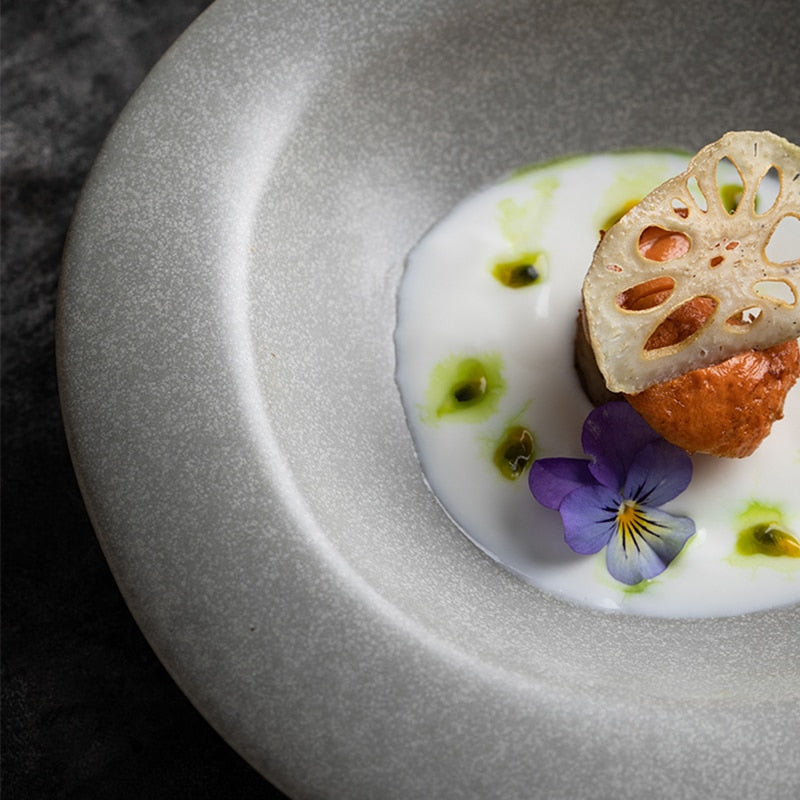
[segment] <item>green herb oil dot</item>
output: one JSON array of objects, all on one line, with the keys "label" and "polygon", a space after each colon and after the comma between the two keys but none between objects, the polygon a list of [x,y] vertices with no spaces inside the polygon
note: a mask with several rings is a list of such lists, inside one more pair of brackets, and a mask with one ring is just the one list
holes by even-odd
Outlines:
[{"label": "green herb oil dot", "polygon": [[502,363],[496,355],[482,353],[480,357],[451,357],[436,365],[431,375],[428,392],[427,407],[423,419],[429,422],[448,417],[465,422],[476,422],[489,416],[495,411],[498,400],[505,390],[505,383],[501,374]]},{"label": "green herb oil dot", "polygon": [[[486,376],[478,373],[475,377],[455,385],[452,390],[452,398],[458,406],[463,408],[480,401],[485,397],[487,388],[487,381]],[[451,407],[455,409],[455,404]]]},{"label": "green herb oil dot", "polygon": [[512,481],[518,479],[530,464],[535,452],[535,440],[530,431],[520,426],[513,426],[505,432],[494,454],[494,463],[504,477]]},{"label": "green herb oil dot", "polygon": [[724,208],[729,214],[733,214],[739,206],[743,192],[743,186],[735,184],[727,184],[719,186],[719,195]]},{"label": "green herb oil dot", "polygon": [[775,522],[758,523],[743,530],[738,534],[736,549],[741,555],[752,555],[759,554],[776,557],[783,556],[795,558],[800,558],[800,542],[789,532]]},{"label": "green herb oil dot", "polygon": [[545,259],[542,253],[533,253],[525,255],[514,261],[497,263],[492,271],[493,276],[503,285],[513,289],[523,288],[539,282],[544,278]]}]

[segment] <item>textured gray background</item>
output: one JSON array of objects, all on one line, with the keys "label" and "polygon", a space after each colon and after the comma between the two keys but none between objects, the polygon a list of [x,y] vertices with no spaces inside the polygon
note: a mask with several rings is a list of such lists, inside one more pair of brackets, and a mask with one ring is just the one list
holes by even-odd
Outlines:
[{"label": "textured gray background", "polygon": [[58,404],[53,349],[54,306],[62,246],[77,195],[102,141],[133,90],[172,41],[208,4],[208,0],[4,0],[2,7],[2,430],[3,556],[2,609],[2,792],[4,798],[157,798],[282,797],[221,740],[172,682],[136,627],[114,583],[86,515],[67,452]]}]

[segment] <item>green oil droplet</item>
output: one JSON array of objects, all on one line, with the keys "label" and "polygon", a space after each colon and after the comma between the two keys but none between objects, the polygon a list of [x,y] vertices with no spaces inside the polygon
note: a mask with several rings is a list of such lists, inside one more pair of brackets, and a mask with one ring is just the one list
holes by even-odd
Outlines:
[{"label": "green oil droplet", "polygon": [[449,417],[464,422],[475,422],[485,419],[495,411],[499,399],[505,391],[505,382],[502,376],[502,362],[498,355],[484,353],[479,357],[467,357],[453,356],[436,365],[431,374],[422,421],[432,422]]},{"label": "green oil droplet", "polygon": [[719,186],[719,195],[724,208],[729,214],[733,214],[737,209],[742,197],[743,187],[737,184],[727,184]]},{"label": "green oil droplet", "polygon": [[495,451],[493,460],[502,475],[509,480],[516,480],[523,474],[535,455],[536,448],[535,439],[529,430],[521,426],[512,426],[505,431]]},{"label": "green oil droplet", "polygon": [[539,252],[526,254],[515,260],[496,264],[492,271],[493,276],[502,284],[510,288],[523,288],[542,281],[544,277],[546,266],[546,260],[543,254]]},{"label": "green oil droplet", "polygon": [[641,198],[637,199],[631,199],[626,202],[616,211],[605,220],[600,227],[602,231],[608,231],[617,222],[632,208],[639,203]]},{"label": "green oil droplet", "polygon": [[617,584],[624,594],[629,595],[635,595],[642,594],[649,586],[653,584],[653,581],[649,580],[643,580],[639,582],[631,585]]},{"label": "green oil droplet", "polygon": [[800,542],[777,522],[766,522],[751,526],[741,531],[738,535],[736,549],[739,554],[747,556],[759,554],[774,557],[786,556],[793,558],[800,558]]},{"label": "green oil droplet", "polygon": [[488,385],[485,375],[480,373],[454,386],[449,397],[440,409],[440,414],[443,408],[449,411],[458,408],[464,408],[474,403],[479,402],[485,397]]},{"label": "green oil droplet", "polygon": [[779,506],[752,500],[736,518],[738,531],[734,548],[727,560],[734,566],[745,568],[768,567],[788,574],[795,573],[800,566],[800,542],[787,523],[785,515]]}]

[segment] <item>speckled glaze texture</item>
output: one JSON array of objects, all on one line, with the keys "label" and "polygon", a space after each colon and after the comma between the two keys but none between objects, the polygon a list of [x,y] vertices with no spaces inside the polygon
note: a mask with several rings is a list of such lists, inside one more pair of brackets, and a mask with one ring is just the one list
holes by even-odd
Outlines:
[{"label": "speckled glaze texture", "polygon": [[700,146],[728,129],[766,129],[800,140],[800,82],[792,1],[687,4],[564,2],[267,2],[218,0],[168,53],[129,104],[100,155],[79,204],[66,251],[59,309],[59,371],[64,410],[76,470],[100,540],[128,603],[153,646],[188,696],[247,759],[294,798],[709,798],[787,798],[800,793],[800,776],[790,756],[800,739],[800,614],[796,608],[724,620],[676,621],[601,614],[559,602],[521,582],[486,558],[453,527],[423,483],[393,379],[395,295],[405,255],[427,228],[465,195],[514,166],[571,153],[625,147]]}]

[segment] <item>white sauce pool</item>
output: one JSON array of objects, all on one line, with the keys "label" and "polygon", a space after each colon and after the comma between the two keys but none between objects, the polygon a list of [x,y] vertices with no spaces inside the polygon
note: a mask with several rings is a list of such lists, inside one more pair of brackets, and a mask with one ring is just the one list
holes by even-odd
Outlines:
[{"label": "white sauce pool", "polygon": [[[535,457],[585,457],[579,444],[583,421],[591,409],[572,366],[573,337],[582,281],[598,240],[598,231],[609,217],[685,167],[688,158],[671,152],[636,152],[573,158],[523,171],[467,198],[425,236],[409,257],[399,294],[396,336],[397,379],[410,428],[427,482],[448,514],[477,546],[510,570],[546,592],[589,607],[665,617],[728,616],[800,602],[800,558],[737,553],[737,534],[751,524],[773,516],[798,539],[800,532],[800,386],[788,393],[784,417],[754,455],[741,461],[697,456],[691,487],[663,508],[693,518],[698,531],[678,557],[657,579],[629,588],[615,581],[606,571],[604,550],[593,556],[575,555],[564,542],[559,513],[540,506],[529,493],[527,469],[516,481],[503,476],[493,460],[495,449],[510,426],[526,427],[535,438]],[[436,414],[445,376],[454,364],[475,357],[500,373],[504,391],[467,412]],[[539,280],[522,288],[508,288],[491,273],[496,264],[528,259],[535,256]]]}]

